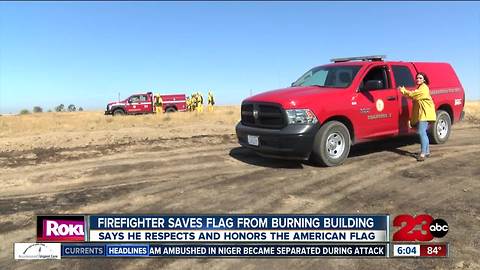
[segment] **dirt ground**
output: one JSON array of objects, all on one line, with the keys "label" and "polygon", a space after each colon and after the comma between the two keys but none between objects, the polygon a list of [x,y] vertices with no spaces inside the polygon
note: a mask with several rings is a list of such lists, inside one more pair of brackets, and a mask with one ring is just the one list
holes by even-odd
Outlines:
[{"label": "dirt ground", "polygon": [[[402,269],[480,269],[480,124],[476,121],[467,121],[454,125],[452,134],[447,144],[431,146],[432,157],[419,164],[409,154],[418,151],[419,146],[416,137],[397,138],[354,146],[346,163],[342,166],[330,168],[315,167],[307,162],[282,161],[263,158],[237,145],[233,124],[237,119],[218,121],[196,121],[178,126],[127,127],[117,130],[61,131],[43,132],[32,135],[4,134],[0,139],[0,180],[2,184],[0,198],[0,269],[134,269],[145,268],[168,269]],[[66,259],[59,261],[13,261],[13,242],[35,242],[35,214],[71,214],[75,213],[211,213],[215,214],[236,213],[388,213],[392,216],[404,213],[416,214],[427,213],[447,221],[451,229],[443,240],[450,243],[450,257],[446,259],[330,259],[326,258],[284,259],[161,259]]]}]

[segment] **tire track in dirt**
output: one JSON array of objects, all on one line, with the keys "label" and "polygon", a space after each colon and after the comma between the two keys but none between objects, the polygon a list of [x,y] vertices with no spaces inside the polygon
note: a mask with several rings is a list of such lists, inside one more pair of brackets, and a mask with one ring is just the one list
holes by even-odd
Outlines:
[{"label": "tire track in dirt", "polygon": [[63,147],[57,148],[35,148],[31,150],[0,152],[0,168],[14,168],[29,165],[36,165],[51,162],[56,162],[68,160],[76,160],[101,156],[124,151],[133,146],[137,147],[141,145],[149,147],[151,151],[160,151],[172,149],[177,145],[183,145],[188,144],[192,146],[196,146],[200,144],[215,143],[231,143],[236,141],[235,134],[223,134],[221,135],[198,135],[190,137],[183,137],[163,138],[139,140],[131,140],[131,137],[125,142],[118,142],[109,144],[95,145],[87,145],[82,147],[64,148]]},{"label": "tire track in dirt", "polygon": [[[329,195],[320,197],[322,198],[318,203],[324,206],[319,209],[327,208],[336,203],[341,199],[350,195],[351,194],[364,189],[367,190],[371,188],[371,186],[381,183],[388,184],[388,179],[392,179],[392,176],[397,175],[399,170],[415,168],[418,168],[418,164],[409,160],[403,159],[398,159],[398,160],[386,166],[382,166],[378,165],[363,171],[355,176],[352,176],[346,185],[339,187]],[[462,155],[466,155],[479,152],[479,149],[469,149],[454,154],[450,154],[448,158],[452,159]],[[376,177],[371,177],[373,175]],[[328,194],[323,191],[323,193]]]},{"label": "tire track in dirt", "polygon": [[[216,167],[222,171],[229,168],[225,166],[218,166],[219,162],[225,158],[216,158],[214,161],[205,159],[205,154],[201,152],[189,154],[189,159],[197,159],[202,161],[191,164],[188,164],[184,158],[176,159],[175,160],[169,159],[169,166],[164,166],[160,173],[154,173],[155,166],[145,175],[146,180],[133,184],[109,183],[109,186],[104,183],[100,186],[92,186],[75,191],[51,191],[44,194],[29,194],[20,198],[22,201],[16,201],[11,198],[7,198],[9,205],[3,205],[7,202],[2,201],[2,209],[10,209],[9,211],[16,214],[14,220],[18,220],[18,213],[22,213],[33,215],[35,210],[40,209],[39,202],[47,205],[51,204],[56,207],[49,208],[47,212],[60,213],[63,207],[71,209],[72,206],[78,206],[83,204],[86,200],[85,196],[97,198],[97,200],[88,200],[88,205],[95,207],[95,205],[101,205],[110,200],[118,201],[119,197],[126,198],[127,203],[129,197],[142,197],[148,192],[152,192],[152,182],[156,182],[160,181],[163,176],[169,176],[166,172],[170,171],[173,173],[184,172],[189,168],[202,173],[209,176],[211,169]],[[172,197],[174,197],[179,184],[189,186],[189,189],[196,189],[195,185],[188,182],[198,182],[198,186],[206,184],[198,181],[198,177],[193,174],[190,178],[182,177],[181,183],[173,183],[163,182],[158,185],[159,189],[153,192],[172,193]],[[234,173],[241,174],[245,174],[246,170],[244,168],[234,170],[229,173],[222,173],[226,175]],[[221,156],[219,151],[209,151],[209,155],[214,156]],[[118,191],[118,187],[123,187],[128,190],[128,194]],[[26,239],[31,239],[33,229],[25,235]],[[228,157],[228,148],[223,147],[223,155]],[[17,224],[11,224],[10,229],[19,229]],[[68,200],[62,203],[62,198],[72,198],[73,196],[74,200]],[[131,182],[131,179],[122,179],[118,182]],[[236,163],[230,163],[230,168],[235,169]],[[99,193],[98,190],[109,191],[106,193]],[[18,209],[17,204],[22,207],[28,209]],[[33,200],[28,208],[29,203],[25,200]],[[143,159],[134,161],[137,162],[144,162]],[[256,167],[250,166],[254,170],[259,170]],[[124,166],[124,164],[116,164],[115,166]],[[160,174],[160,179],[156,178]],[[220,176],[219,181],[223,180]],[[116,170],[113,166],[111,169]],[[108,209],[111,211],[113,207]],[[189,152],[189,149],[184,150]],[[112,195],[115,198],[111,199]]]},{"label": "tire track in dirt", "polygon": [[[187,186],[191,189],[196,189],[195,181],[200,185],[205,185],[203,181],[198,181],[198,173],[202,173],[209,177],[213,169],[218,168],[219,160],[222,160],[217,158],[213,160],[203,158],[205,153],[199,153],[192,158],[202,157],[201,162],[193,164],[185,164],[185,159],[176,159],[177,164],[171,160],[169,166],[162,166],[160,172],[155,173],[156,167],[147,166],[144,175],[136,176],[138,180],[136,184],[131,184],[132,178],[128,175],[114,175],[100,180],[106,180],[101,183],[93,183],[98,180],[91,179],[90,183],[79,183],[79,185],[57,188],[52,190],[47,187],[45,192],[41,193],[37,188],[35,194],[29,194],[18,196],[10,196],[0,199],[0,206],[4,215],[26,211],[31,211],[38,208],[37,203],[42,202],[49,204],[64,206],[63,200],[58,198],[75,198],[66,202],[67,206],[82,204],[90,197],[102,197],[101,203],[109,200],[112,196],[116,198],[121,197],[126,195],[116,191],[116,187],[127,185],[129,190],[134,192],[139,189],[140,193],[147,193],[156,185],[162,188],[154,192],[166,192],[170,190],[177,190],[179,184]],[[196,171],[197,175],[182,178],[180,183],[175,181],[172,176],[177,176],[188,169]],[[244,168],[240,169],[236,169],[230,165],[230,171],[222,175],[229,175],[234,173],[243,174],[247,171]],[[104,191],[101,196],[95,193],[96,190],[108,190],[113,191],[108,194]],[[125,165],[107,165],[114,167],[108,169],[115,170],[117,166],[126,166]],[[215,152],[211,151],[209,155],[218,156],[219,152]],[[53,212],[58,212],[58,208],[48,209]],[[228,167],[222,165],[221,170],[229,169]],[[142,189],[145,183],[149,187],[146,189]],[[5,194],[11,194],[11,190],[6,190]],[[135,160],[138,162],[143,163],[143,160]],[[87,189],[82,186],[89,184]],[[259,168],[252,167],[255,171]],[[95,178],[96,173],[91,177]],[[105,173],[101,169],[100,173]],[[55,183],[51,186],[59,185]],[[90,200],[89,203],[96,202]],[[14,226],[6,226],[11,228]]]},{"label": "tire track in dirt", "polygon": [[[69,161],[51,166],[46,165],[41,168],[12,169],[0,176],[0,180],[4,184],[4,188],[0,194],[16,195],[20,195],[24,190],[25,185],[34,185],[43,184],[36,190],[39,192],[46,191],[54,187],[58,189],[62,187],[65,189],[70,189],[75,186],[83,185],[93,181],[97,182],[108,183],[114,181],[118,183],[123,183],[120,181],[132,181],[132,178],[147,177],[150,175],[156,175],[150,170],[157,170],[163,174],[179,172],[183,172],[190,166],[202,166],[203,163],[209,163],[204,166],[212,166],[223,160],[222,154],[226,152],[227,147],[223,146],[209,151],[193,153],[178,154],[172,157],[166,157],[162,156],[156,157],[150,153],[134,152],[137,150],[125,154],[119,160],[110,158],[99,163],[90,161]],[[193,159],[200,161],[192,165],[187,162]],[[20,173],[22,178],[17,179]]]},{"label": "tire track in dirt", "polygon": [[[64,173],[69,172],[75,169],[81,173],[82,175],[98,167],[102,167],[102,164],[112,163],[119,166],[118,171],[122,170],[122,166],[130,166],[137,161],[143,160],[162,162],[170,162],[179,159],[189,160],[193,157],[192,153],[187,152],[184,148],[180,148],[180,152],[179,149],[169,151],[162,151],[160,156],[157,152],[152,154],[151,150],[147,149],[140,150],[132,149],[123,153],[110,155],[99,158],[92,158],[75,161],[68,161],[44,164],[35,166],[27,165],[20,168],[8,169],[4,169],[0,179],[5,184],[15,183],[19,180],[15,178],[21,173],[22,176],[30,177],[33,179],[37,178],[41,180],[43,179],[51,181],[48,177],[59,175],[64,176]],[[197,152],[204,154],[202,151],[208,152],[211,155],[221,153],[217,152],[225,149],[229,146],[217,146],[209,148],[206,146],[199,148]]]},{"label": "tire track in dirt", "polygon": [[[3,189],[2,193],[9,196],[2,196],[1,204],[5,207],[1,209],[9,209],[4,214],[17,211],[31,210],[36,208],[29,203],[30,197],[34,198],[33,202],[51,203],[54,199],[50,198],[52,191],[48,186],[46,189],[47,190],[46,194],[39,194],[39,188],[32,190],[36,193],[30,195],[28,192],[22,196],[12,196],[12,190]],[[82,193],[84,189],[83,186],[93,186],[92,188],[98,189],[109,184],[108,188],[113,187],[112,190],[115,190],[114,187],[122,184],[131,182],[131,179],[125,179],[124,181],[111,181],[107,178],[102,181],[99,187],[99,183],[91,184],[93,183],[78,183],[78,187],[79,191],[75,191]],[[57,183],[53,183],[52,186],[56,186],[56,191],[54,192],[61,194],[58,196],[71,196],[69,191],[77,189],[78,188],[69,184],[63,191],[58,189]],[[75,166],[74,162],[68,162],[70,166],[62,171],[61,174],[64,174],[69,171]],[[68,182],[68,173],[66,177],[61,178],[58,182]],[[217,151],[210,151],[210,155],[215,156],[220,153]],[[8,178],[15,178],[15,171],[9,175],[5,176]],[[179,163],[184,164],[186,160],[176,159]],[[17,175],[26,172],[23,170],[18,170]],[[63,166],[63,164],[52,169],[54,171],[59,170],[56,168]],[[168,165],[175,165],[173,164],[167,164],[166,168],[173,168]],[[98,181],[97,179],[93,178],[90,182]],[[114,175],[114,180],[118,180],[118,178]],[[211,163],[209,166],[201,165],[206,167],[213,166]],[[183,168],[175,166],[178,170]],[[162,173],[162,175],[171,176],[167,174]],[[191,153],[188,158],[192,158]],[[132,158],[130,156],[130,162],[132,162]],[[150,176],[155,174],[150,172]],[[7,204],[6,201],[12,201]],[[115,163],[115,159],[111,162]],[[21,188],[25,188],[24,184]],[[7,228],[13,226],[6,226]],[[225,146],[221,147],[225,149]],[[202,152],[200,155],[204,155]]]}]

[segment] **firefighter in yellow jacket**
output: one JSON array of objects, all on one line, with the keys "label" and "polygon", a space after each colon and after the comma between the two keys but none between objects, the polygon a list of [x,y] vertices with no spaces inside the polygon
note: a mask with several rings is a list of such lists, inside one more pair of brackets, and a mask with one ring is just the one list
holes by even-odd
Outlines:
[{"label": "firefighter in yellow jacket", "polygon": [[203,96],[199,93],[197,91],[197,111],[199,112],[203,112]]},{"label": "firefighter in yellow jacket", "polygon": [[191,111],[196,111],[197,104],[197,100],[196,95],[195,93],[192,93],[191,98]]},{"label": "firefighter in yellow jacket", "polygon": [[210,90],[208,93],[208,110],[209,112],[213,112],[214,108],[215,107],[213,107],[215,103],[214,100],[213,94]]},{"label": "firefighter in yellow jacket", "polygon": [[154,102],[155,108],[155,112],[158,114],[162,114],[163,112],[163,100],[160,94],[155,94],[154,98],[155,104]]},{"label": "firefighter in yellow jacket", "polygon": [[186,99],[186,110],[189,111],[190,111],[190,105],[191,107],[190,102],[191,102],[190,97],[187,96]]},{"label": "firefighter in yellow jacket", "polygon": [[425,73],[419,72],[416,76],[416,80],[417,88],[413,91],[408,91],[404,86],[399,87],[400,92],[405,96],[411,99],[413,104],[411,118],[410,120],[411,126],[416,126],[418,135],[419,133],[421,144],[421,152],[417,157],[417,161],[424,161],[426,157],[430,157],[429,141],[427,133],[427,130],[429,122],[436,122],[436,117],[435,106],[430,94],[428,84],[429,86],[429,79]]}]

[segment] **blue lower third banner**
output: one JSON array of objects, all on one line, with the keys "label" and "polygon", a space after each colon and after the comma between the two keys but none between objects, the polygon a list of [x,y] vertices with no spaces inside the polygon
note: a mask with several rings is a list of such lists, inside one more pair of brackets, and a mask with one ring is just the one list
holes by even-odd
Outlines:
[{"label": "blue lower third banner", "polygon": [[195,244],[62,244],[62,258],[73,257],[387,257],[389,252],[386,244],[297,244]]},{"label": "blue lower third banner", "polygon": [[88,216],[88,229],[87,238],[88,242],[121,243],[226,243],[262,243],[266,242],[285,243],[340,243],[367,243],[389,242],[389,215],[317,215],[166,215],[143,215],[139,216],[125,215],[114,215]]}]

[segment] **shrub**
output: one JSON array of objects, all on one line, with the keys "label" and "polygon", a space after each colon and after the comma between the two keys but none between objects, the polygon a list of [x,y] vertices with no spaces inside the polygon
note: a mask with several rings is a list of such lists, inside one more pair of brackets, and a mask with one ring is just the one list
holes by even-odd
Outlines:
[{"label": "shrub", "polygon": [[68,107],[68,111],[71,112],[75,112],[76,110],[76,108],[74,104],[70,104]]},{"label": "shrub", "polygon": [[34,112],[32,113],[39,113],[43,112],[43,109],[39,106],[34,106],[32,111]]},{"label": "shrub", "polygon": [[61,104],[57,106],[56,105],[55,110],[56,112],[60,112],[64,111],[65,107],[64,104]]},{"label": "shrub", "polygon": [[20,111],[20,115],[30,114],[28,113],[30,113],[28,109],[23,109]]}]

